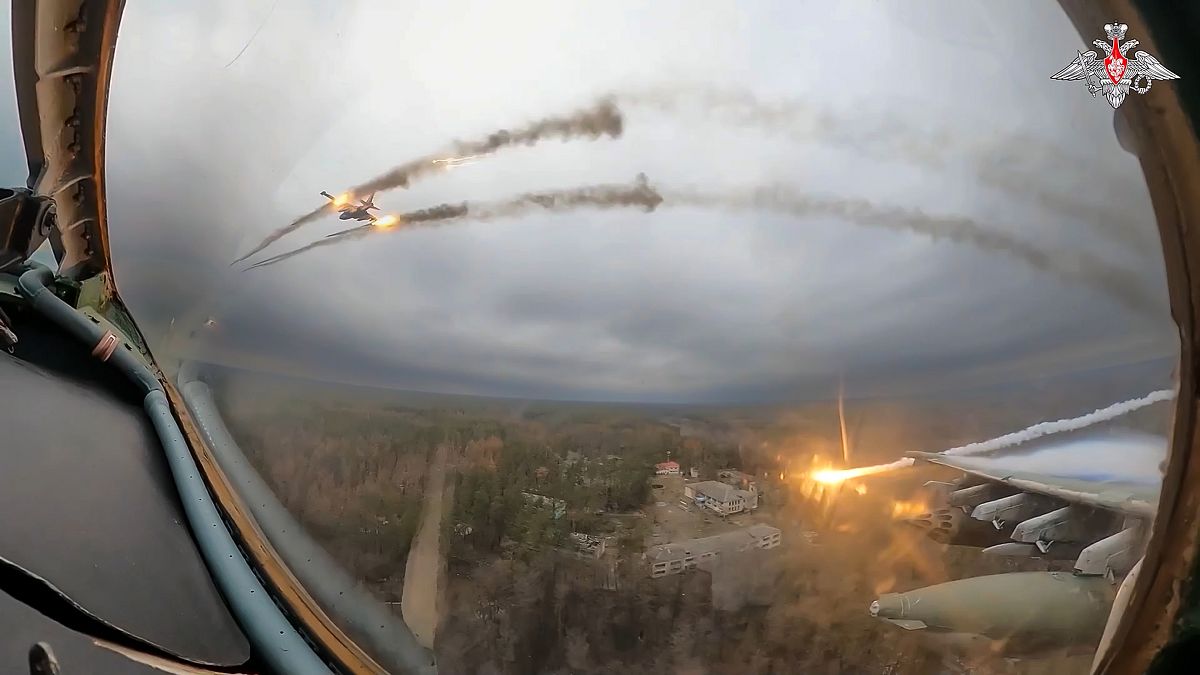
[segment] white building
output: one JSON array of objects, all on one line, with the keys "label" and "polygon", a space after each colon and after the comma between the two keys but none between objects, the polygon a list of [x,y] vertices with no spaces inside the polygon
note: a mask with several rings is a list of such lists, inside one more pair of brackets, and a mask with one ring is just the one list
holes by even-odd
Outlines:
[{"label": "white building", "polygon": [[723,516],[754,510],[758,508],[758,494],[756,490],[741,490],[725,483],[714,481],[702,481],[684,485],[684,495],[698,504]]},{"label": "white building", "polygon": [[716,558],[719,554],[754,549],[769,549],[777,547],[781,542],[781,531],[773,526],[759,524],[712,536],[659,545],[650,548],[645,555],[651,578],[657,578],[695,568],[703,561]]}]

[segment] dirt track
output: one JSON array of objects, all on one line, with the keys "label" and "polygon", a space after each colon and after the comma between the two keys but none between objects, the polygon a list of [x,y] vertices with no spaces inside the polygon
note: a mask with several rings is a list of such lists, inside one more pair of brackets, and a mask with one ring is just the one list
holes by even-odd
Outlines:
[{"label": "dirt track", "polygon": [[432,650],[439,618],[440,595],[444,585],[445,565],[441,555],[440,535],[443,513],[446,467],[446,446],[442,445],[438,449],[428,477],[428,483],[420,526],[407,560],[401,608],[403,617],[419,643]]}]

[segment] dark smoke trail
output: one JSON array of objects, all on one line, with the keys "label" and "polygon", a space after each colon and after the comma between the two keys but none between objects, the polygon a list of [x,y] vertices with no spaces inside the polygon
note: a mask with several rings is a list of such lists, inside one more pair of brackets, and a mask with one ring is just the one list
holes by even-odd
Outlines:
[{"label": "dark smoke trail", "polygon": [[243,261],[259,252],[288,234],[295,231],[305,224],[313,221],[327,213],[333,213],[332,205],[324,205],[293,221],[287,225],[272,232],[257,245],[247,253],[230,263],[231,266]]},{"label": "dark smoke trail", "polygon": [[[1097,175],[1104,167],[1045,145],[1044,141],[1023,135],[999,137],[985,132],[968,136],[954,136],[946,132],[934,133],[906,124],[895,114],[869,120],[835,115],[806,100],[764,101],[750,90],[686,84],[653,87],[616,93],[613,97],[624,105],[644,107],[675,115],[685,108],[697,108],[726,123],[789,135],[798,140],[821,142],[845,147],[865,155],[944,170],[955,157],[968,156],[982,182],[1002,190],[1028,197],[1050,210],[1079,219],[1093,226],[1098,233],[1141,254],[1152,253],[1156,244],[1153,228],[1136,217],[1045,189],[1039,178],[1052,175],[1070,176],[1086,170],[1090,184],[1100,183],[1086,190],[1088,195],[1116,193],[1133,184],[1126,176],[1113,174],[1105,176]],[[1127,192],[1115,201],[1128,201],[1136,196]]]},{"label": "dark smoke trail", "polygon": [[664,200],[656,189],[648,184],[645,174],[639,174],[632,185],[615,184],[586,186],[574,189],[524,193],[512,199],[494,203],[467,203],[469,219],[479,221],[516,216],[538,209],[556,212],[563,212],[585,207],[605,209],[638,206],[647,212],[653,212]]},{"label": "dark smoke trail", "polygon": [[346,240],[359,239],[372,233],[366,227],[359,227],[337,233],[337,235],[324,238],[316,241],[294,250],[265,259],[246,268],[248,270],[271,265],[301,254],[312,249],[333,245]]},{"label": "dark smoke trail", "polygon": [[[312,249],[330,245],[346,240],[356,240],[377,232],[381,232],[385,230],[372,224],[366,224],[334,233],[300,248],[263,260],[247,268],[252,269],[280,262]],[[397,217],[397,224],[389,227],[402,228],[414,227],[423,224],[460,218],[467,214],[467,204],[444,204],[407,213]]]},{"label": "dark smoke trail", "polygon": [[617,139],[623,132],[623,117],[612,100],[605,99],[596,102],[591,106],[563,116],[548,117],[516,130],[499,130],[480,140],[454,143],[450,152],[418,159],[396,167],[381,176],[349,189],[352,194],[361,194],[408,186],[410,182],[428,174],[445,170],[445,166],[437,161],[447,158],[447,154],[454,156],[475,155],[487,155],[503,148],[534,144],[543,140],[554,138],[565,140],[576,138],[597,139],[604,134]]},{"label": "dark smoke trail", "polygon": [[561,190],[524,193],[508,200],[493,202],[444,204],[400,215],[395,225],[386,229],[368,225],[347,229],[292,251],[261,261],[246,269],[252,269],[277,263],[312,249],[335,244],[341,241],[361,238],[368,235],[423,226],[438,226],[453,221],[485,221],[516,216],[535,211],[565,212],[582,208],[607,208],[640,207],[647,212],[652,212],[663,202],[663,198],[648,182],[644,174],[639,174],[632,185],[616,184],[604,184]]},{"label": "dark smoke trail", "polygon": [[[602,98],[591,106],[565,115],[547,117],[516,130],[499,130],[480,140],[456,142],[445,152],[416,159],[396,167],[376,178],[350,188],[348,192],[354,196],[408,186],[414,181],[431,174],[447,170],[451,165],[443,162],[447,158],[468,155],[487,155],[507,147],[530,145],[549,139],[598,138],[604,135],[617,139],[623,132],[623,119],[621,113],[612,100]],[[240,262],[261,251],[274,242],[327,213],[333,212],[333,206],[327,203],[273,232],[252,250],[232,263]]]},{"label": "dark smoke trail", "polygon": [[776,185],[736,194],[713,194],[692,190],[664,192],[665,204],[671,206],[690,206],[713,209],[764,210],[802,217],[833,216],[861,225],[920,233],[936,239],[944,238],[1015,258],[1037,270],[1054,275],[1063,280],[1095,288],[1135,310],[1157,318],[1166,310],[1159,299],[1146,291],[1140,279],[1130,271],[1079,251],[1048,252],[969,218],[934,216],[917,209],[876,206],[863,199],[821,198],[796,193],[787,186]]}]

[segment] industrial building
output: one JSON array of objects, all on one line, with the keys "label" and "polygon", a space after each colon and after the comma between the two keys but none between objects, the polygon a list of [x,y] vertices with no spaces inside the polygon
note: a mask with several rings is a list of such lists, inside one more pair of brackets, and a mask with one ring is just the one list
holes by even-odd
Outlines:
[{"label": "industrial building", "polygon": [[754,510],[758,508],[758,493],[756,489],[743,490],[722,482],[712,481],[702,481],[684,485],[684,495],[699,505],[723,516]]},{"label": "industrial building", "polygon": [[695,568],[703,562],[715,558],[721,554],[749,550],[754,548],[769,549],[777,547],[781,542],[781,530],[768,525],[758,524],[721,534],[659,545],[650,548],[645,555],[651,578],[657,578]]}]

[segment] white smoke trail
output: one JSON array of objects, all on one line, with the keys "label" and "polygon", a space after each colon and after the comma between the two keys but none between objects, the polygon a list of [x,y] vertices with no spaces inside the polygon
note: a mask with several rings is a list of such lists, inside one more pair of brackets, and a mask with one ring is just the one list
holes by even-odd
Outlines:
[{"label": "white smoke trail", "polygon": [[[1103,422],[1111,420],[1155,403],[1173,399],[1176,395],[1173,390],[1158,390],[1136,399],[1120,402],[1078,417],[1039,423],[1020,431],[946,450],[939,454],[950,456],[974,455],[1012,447],[1049,435],[1082,429]],[[915,464],[915,459],[906,457],[889,463],[841,470],[825,470],[814,472],[811,478],[824,483],[839,483],[845,480],[870,476],[910,467]]]},{"label": "white smoke trail", "polygon": [[1158,390],[1139,398],[1116,403],[1075,418],[1038,423],[1021,431],[1008,434],[989,440],[969,444],[944,451],[943,455],[971,455],[989,452],[1014,446],[1048,435],[1078,430],[1103,422],[1111,420],[1155,403],[1173,399],[1176,395],[1173,390]]}]

